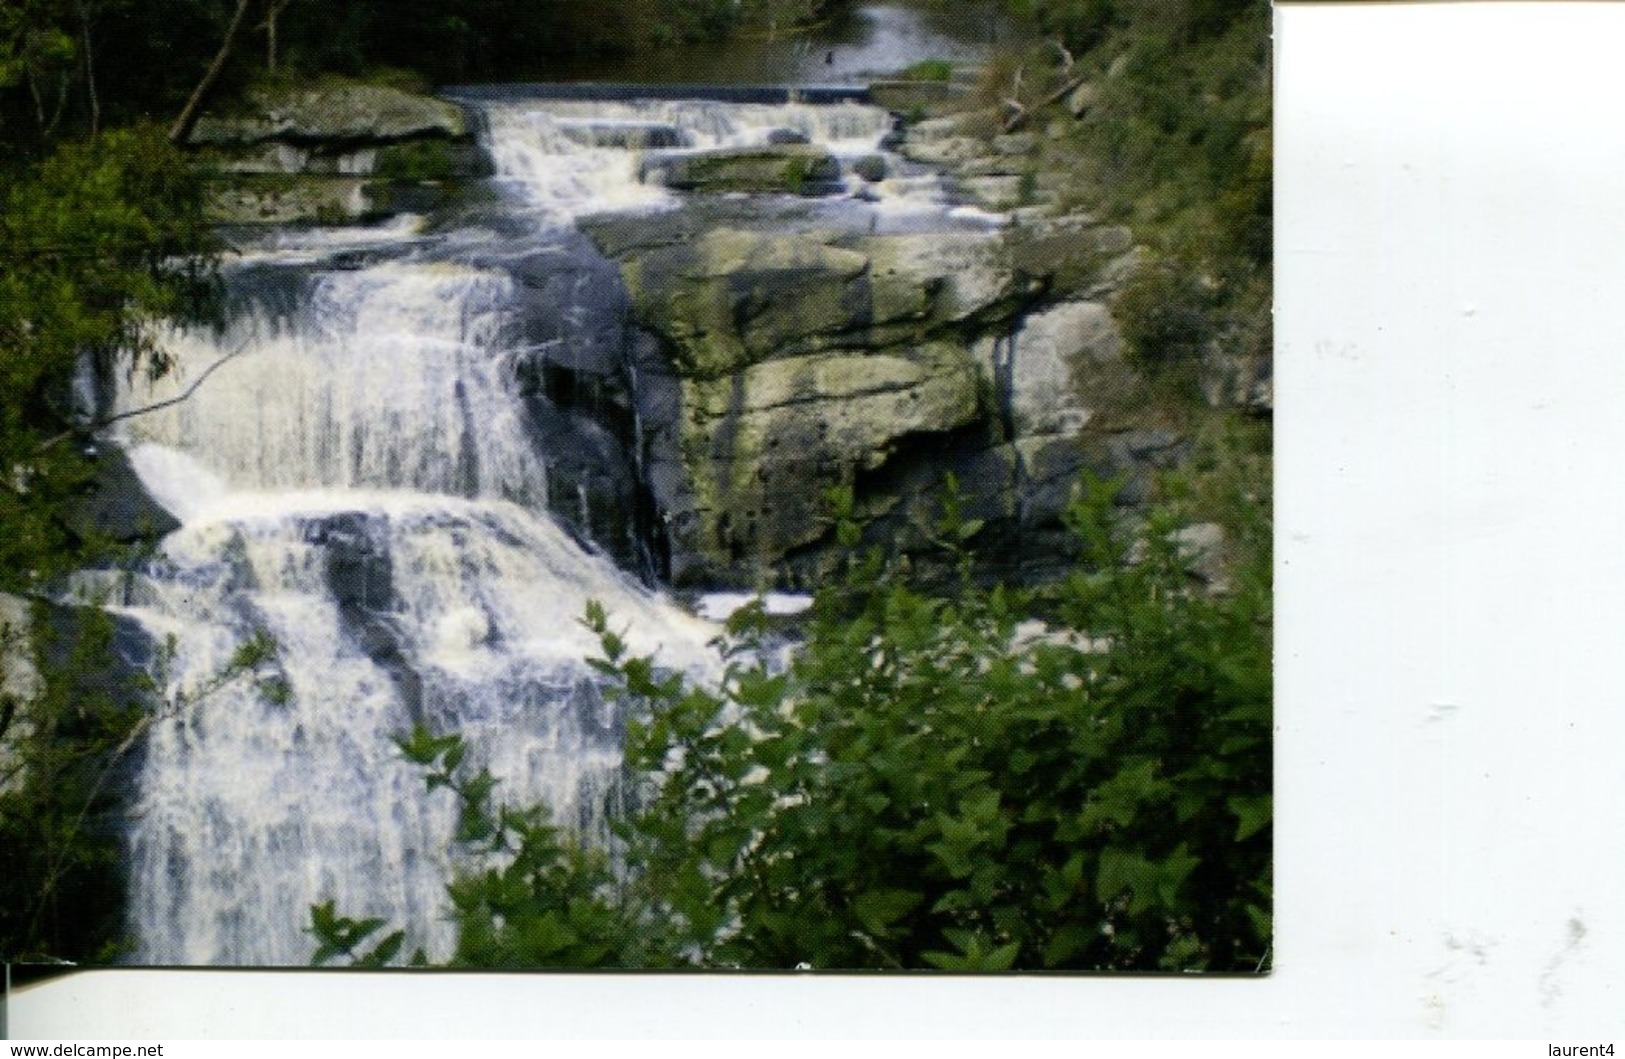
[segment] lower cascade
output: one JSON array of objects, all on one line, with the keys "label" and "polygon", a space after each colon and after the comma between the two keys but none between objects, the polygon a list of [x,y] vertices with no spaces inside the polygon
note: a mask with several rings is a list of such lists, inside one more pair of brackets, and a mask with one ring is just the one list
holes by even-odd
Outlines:
[{"label": "lower cascade", "polygon": [[[442,917],[456,812],[447,792],[425,796],[423,773],[402,761],[392,740],[417,724],[464,733],[515,802],[546,802],[560,823],[601,836],[604,800],[614,782],[622,718],[599,697],[584,661],[597,647],[577,619],[595,598],[630,626],[641,648],[699,669],[712,628],[635,585],[603,558],[587,554],[554,524],[508,503],[411,494],[332,492],[230,496],[171,535],[149,569],[124,585],[112,608],[135,616],[163,641],[166,710],[152,725],[132,816],[130,917],[139,942],[135,962],[165,964],[302,964],[312,944],[301,932],[313,904],[330,899],[348,914],[399,921],[431,958],[448,956],[454,939]],[[244,643],[258,634],[275,646],[268,663],[212,688]]]},{"label": "lower cascade", "polygon": [[[454,867],[455,804],[449,792],[426,792],[422,772],[403,761],[392,740],[418,726],[461,733],[512,803],[546,802],[559,823],[601,838],[615,790],[624,718],[599,695],[587,662],[598,646],[579,621],[589,600],[600,601],[636,651],[658,652],[664,664],[705,673],[716,628],[646,586],[649,527],[639,511],[632,335],[618,272],[574,228],[575,217],[601,211],[669,209],[675,193],[638,173],[638,154],[766,143],[783,129],[842,158],[876,151],[890,124],[882,110],[854,105],[552,103],[507,98],[471,103],[495,170],[486,199],[433,221],[408,215],[384,226],[277,231],[245,239],[225,268],[228,314],[222,330],[179,330],[160,337],[175,364],[157,381],[129,373],[97,385],[146,489],[182,522],[135,571],[79,574],[73,594],[137,622],[151,638],[157,702],[128,809],[130,963],[301,965],[311,958],[310,907],[330,900],[344,916],[382,918],[407,930],[406,950],[444,959],[455,945],[444,889]],[[928,177],[880,189],[899,216],[935,208]],[[267,645],[243,673],[244,645]]]}]

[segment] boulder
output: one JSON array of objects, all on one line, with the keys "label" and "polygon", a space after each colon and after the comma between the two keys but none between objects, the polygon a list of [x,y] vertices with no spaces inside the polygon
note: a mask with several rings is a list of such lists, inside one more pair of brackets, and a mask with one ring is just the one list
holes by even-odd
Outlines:
[{"label": "boulder", "polygon": [[187,143],[222,175],[212,186],[209,209],[212,220],[229,224],[347,223],[410,209],[428,209],[441,204],[453,181],[489,175],[489,162],[474,143],[462,109],[442,100],[379,85],[337,82],[310,87],[261,87],[250,89],[237,112],[208,115],[200,119]]},{"label": "boulder", "polygon": [[856,245],[872,259],[872,274],[876,283],[901,292],[916,290],[930,293],[934,317],[944,323],[981,323],[1010,318],[1030,291],[1016,275],[1006,239],[999,232],[953,231],[908,233],[867,237]]},{"label": "boulder", "polygon": [[985,140],[968,136],[954,136],[942,138],[917,139],[911,130],[899,147],[899,152],[911,160],[926,164],[953,167],[992,154],[991,149]]},{"label": "boulder", "polygon": [[1068,111],[1076,118],[1082,118],[1099,104],[1103,95],[1102,91],[1099,85],[1093,82],[1083,82],[1067,96],[1066,104]]},{"label": "boulder", "polygon": [[786,193],[812,195],[825,194],[839,187],[840,163],[825,149],[801,144],[770,145],[759,147],[729,148],[645,157],[640,169],[640,180],[681,190],[704,192]]},{"label": "boulder", "polygon": [[977,204],[992,210],[1006,210],[1022,204],[1023,194],[1023,177],[1016,175],[991,175],[964,178],[959,181],[959,188]]},{"label": "boulder", "polygon": [[1003,239],[998,232],[961,231],[855,236],[818,232],[764,232],[722,227],[697,234],[688,242],[624,249],[621,267],[638,320],[669,342],[681,373],[691,378],[715,378],[764,360],[861,345],[876,349],[919,341],[945,332],[964,334],[1013,315],[1029,291],[1014,275]]},{"label": "boulder", "polygon": [[1126,227],[1100,224],[1090,215],[1078,215],[1047,220],[1019,227],[1013,233],[1010,240],[1011,267],[1019,274],[1041,282],[1053,297],[1093,299],[1111,291],[1125,274],[1113,265],[1131,251],[1132,235]]},{"label": "boulder", "polygon": [[388,190],[364,178],[297,176],[279,178],[260,176],[218,182],[211,188],[206,210],[210,219],[218,223],[253,225],[272,225],[296,223],[338,224],[365,219],[387,212]]},{"label": "boulder", "polygon": [[113,445],[99,447],[95,457],[95,471],[90,491],[70,509],[68,520],[76,532],[101,536],[125,544],[159,539],[180,526],[180,522],[147,491],[122,449]]},{"label": "boulder", "polygon": [[1080,477],[1086,470],[1109,471],[1095,452],[1074,438],[1054,435],[1023,438],[1013,443],[1020,469],[1018,488],[1023,528],[1039,528],[1058,525],[1064,512],[1071,502]]},{"label": "boulder", "polygon": [[935,549],[936,530],[941,521],[948,476],[953,475],[963,518],[982,520],[986,527],[978,542],[984,543],[1016,515],[1019,472],[1016,451],[1009,443],[991,443],[983,432],[972,429],[924,438],[877,473],[862,476],[857,502],[859,514],[868,520],[865,527],[866,543],[907,552],[928,553]]},{"label": "boulder", "polygon": [[990,574],[1032,582],[1064,573],[1077,547],[1061,519],[1081,472],[1126,475],[1122,504],[1145,500],[1154,470],[1182,456],[1186,443],[1176,435],[1141,430],[1144,386],[1122,358],[1121,339],[1101,292],[1111,265],[1125,256],[1129,234],[1086,215],[1037,217],[998,230],[955,227],[876,234],[790,198],[775,199],[772,218],[745,217],[736,202],[705,196],[656,218],[590,223],[586,234],[619,264],[641,332],[635,341],[636,404],[645,481],[669,576],[674,586],[808,587],[829,574],[838,560],[827,493],[832,485],[852,488],[868,542],[909,553],[922,571],[939,561],[931,537],[948,474],[956,476],[967,516],[984,522],[974,541]]},{"label": "boulder", "polygon": [[1080,385],[1101,375],[1125,374],[1130,370],[1122,357],[1122,338],[1107,306],[1092,302],[1066,302],[1025,316],[1018,331],[1002,338],[981,340],[973,351],[992,383],[996,399],[1014,437],[1051,434],[1074,434],[1083,429],[1094,414]]},{"label": "boulder", "polygon": [[632,150],[647,150],[680,148],[686,145],[685,136],[679,128],[667,122],[607,121],[569,121],[560,123],[561,129],[568,138],[586,146]]},{"label": "boulder", "polygon": [[472,142],[432,139],[363,146],[301,145],[274,141],[236,147],[206,147],[199,150],[199,158],[213,165],[218,172],[238,176],[376,176],[398,180],[442,180],[476,178],[490,175],[490,162]]},{"label": "boulder", "polygon": [[1225,553],[1227,546],[1227,536],[1222,526],[1212,522],[1202,522],[1183,527],[1174,533],[1175,544],[1186,565],[1187,572],[1201,581],[1213,591],[1226,591],[1229,587],[1229,579],[1226,572]]},{"label": "boulder", "polygon": [[873,183],[884,180],[888,176],[889,168],[884,156],[877,154],[869,154],[856,159],[851,166],[852,172],[866,181]]},{"label": "boulder", "polygon": [[911,122],[907,125],[904,135],[907,142],[918,143],[934,142],[962,136],[964,129],[961,119],[956,116],[925,119]]},{"label": "boulder", "polygon": [[992,140],[991,144],[995,153],[1008,156],[1013,156],[1030,154],[1036,149],[1038,142],[1038,137],[1030,132],[1022,132],[997,135]]},{"label": "boulder", "polygon": [[445,101],[384,86],[345,82],[313,87],[250,89],[239,113],[224,115],[206,114],[199,120],[188,141],[193,146],[242,146],[274,141],[287,144],[377,144],[424,137],[463,138],[470,132],[462,109]]},{"label": "boulder", "polygon": [[862,297],[868,258],[856,251],[832,247],[808,237],[722,229],[708,232],[690,244],[655,248],[623,262],[623,273],[638,319],[670,343],[682,373],[692,378],[713,379],[773,356],[791,356],[830,347],[836,336],[864,325],[870,317]]},{"label": "boulder", "polygon": [[989,156],[970,160],[956,167],[956,175],[961,179],[980,177],[1023,176],[1028,170],[1028,163],[1021,158],[1006,156]]}]

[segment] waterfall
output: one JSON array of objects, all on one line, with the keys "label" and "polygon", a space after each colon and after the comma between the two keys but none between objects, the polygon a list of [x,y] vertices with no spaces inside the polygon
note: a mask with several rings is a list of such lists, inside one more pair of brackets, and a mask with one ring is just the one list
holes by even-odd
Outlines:
[{"label": "waterfall", "polygon": [[[473,755],[500,777],[499,797],[521,804],[544,801],[563,825],[602,835],[602,797],[615,776],[623,718],[599,694],[584,661],[597,647],[577,621],[589,599],[601,600],[640,645],[673,664],[701,668],[711,628],[636,586],[601,557],[587,555],[555,525],[511,504],[407,494],[327,491],[268,495],[228,494],[165,541],[162,555],[109,608],[135,617],[173,644],[164,712],[152,727],[133,817],[130,918],[139,944],[136,962],[168,964],[300,964],[309,959],[311,940],[300,933],[313,903],[332,899],[346,915],[380,917],[408,928],[410,945],[442,959],[454,943],[444,912],[456,807],[447,792],[427,796],[422,772],[402,762],[391,741],[417,724],[465,734]],[[276,646],[274,661],[213,691],[199,691],[255,633],[268,634]]]},{"label": "waterfall", "polygon": [[[229,315],[223,329],[174,328],[157,336],[174,363],[158,380],[126,371],[113,380],[118,437],[151,493],[183,522],[132,574],[82,573],[74,592],[140,623],[160,647],[154,669],[163,705],[150,728],[129,816],[129,917],[136,964],[300,964],[310,958],[309,907],[330,900],[348,917],[377,916],[408,931],[407,949],[443,959],[454,945],[444,886],[455,868],[453,796],[425,791],[423,772],[403,762],[392,741],[418,724],[466,736],[472,760],[493,770],[502,800],[548,803],[560,823],[602,837],[605,799],[617,776],[624,719],[600,695],[587,659],[597,647],[578,622],[588,600],[600,600],[637,649],[698,675],[709,671],[715,626],[686,612],[613,565],[634,522],[640,436],[619,273],[573,228],[575,218],[606,210],[671,208],[672,192],[637,182],[638,153],[767,142],[773,130],[789,129],[843,156],[875,151],[890,124],[881,110],[853,105],[547,101],[499,98],[477,104],[501,202],[453,221],[405,217],[385,226],[275,232],[243,242],[225,268]],[[276,650],[258,669],[215,686],[243,643],[267,636]],[[610,412],[587,415],[584,392]]]},{"label": "waterfall", "polygon": [[[879,152],[892,128],[892,117],[881,108],[849,101],[829,104],[732,102],[698,99],[649,99],[615,100],[512,97],[484,92],[478,103],[498,181],[515,192],[516,197],[547,215],[567,219],[603,212],[670,208],[678,201],[671,191],[639,180],[639,160],[646,155],[717,149],[760,147],[786,136],[822,147],[844,163]],[[895,175],[869,190],[887,212],[941,212],[945,193],[939,176],[890,157]],[[865,184],[849,176],[849,186]]]},{"label": "waterfall", "polygon": [[118,412],[175,398],[194,381],[196,372],[229,355],[235,360],[184,400],[130,421],[129,438],[200,454],[231,488],[265,490],[318,486],[398,488],[470,496],[502,497],[525,503],[545,494],[545,471],[525,432],[512,363],[513,281],[502,272],[437,261],[389,261],[363,270],[318,272],[305,278],[292,315],[282,319],[265,306],[248,306],[221,335],[176,330],[161,339],[179,367],[153,383],[123,391]]}]

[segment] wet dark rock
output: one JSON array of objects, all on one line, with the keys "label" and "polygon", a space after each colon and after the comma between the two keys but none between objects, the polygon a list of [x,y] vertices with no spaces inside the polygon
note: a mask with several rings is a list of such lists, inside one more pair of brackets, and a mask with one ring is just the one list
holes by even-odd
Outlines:
[{"label": "wet dark rock", "polygon": [[682,131],[670,124],[654,122],[602,122],[580,121],[565,124],[563,128],[566,136],[587,146],[633,150],[647,150],[681,148],[687,145]]},{"label": "wet dark rock", "polygon": [[854,174],[871,183],[881,181],[887,178],[889,168],[885,158],[877,153],[863,156],[855,160],[851,167]]},{"label": "wet dark rock", "polygon": [[151,496],[135,472],[123,450],[116,445],[106,444],[95,448],[95,476],[89,491],[70,511],[70,524],[81,534],[105,537],[126,544],[159,539],[180,526],[180,522]]}]

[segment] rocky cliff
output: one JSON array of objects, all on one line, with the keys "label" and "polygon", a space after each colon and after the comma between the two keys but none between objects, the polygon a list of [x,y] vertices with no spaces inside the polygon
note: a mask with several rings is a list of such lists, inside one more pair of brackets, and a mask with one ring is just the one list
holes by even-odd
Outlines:
[{"label": "rocky cliff", "polygon": [[334,223],[377,217],[407,206],[422,208],[444,199],[440,193],[457,181],[488,172],[461,108],[442,100],[386,86],[330,80],[314,86],[262,86],[251,90],[228,112],[203,116],[188,140],[201,159],[219,169],[211,211],[218,222],[235,224]]},{"label": "rocky cliff", "polygon": [[1131,476],[1125,499],[1143,498],[1145,472],[1179,458],[1183,440],[1123,412],[1143,396],[1105,301],[1134,258],[1130,233],[1083,216],[1048,217],[1031,210],[1010,224],[968,223],[885,235],[841,225],[838,214],[748,220],[738,209],[700,202],[657,218],[599,220],[587,232],[621,267],[635,319],[645,332],[635,368],[647,477],[664,532],[674,584],[807,587],[826,576],[835,560],[829,489],[850,487],[873,543],[925,554],[949,475],[957,481],[969,516],[985,523],[977,543],[999,577],[1042,578],[1067,559],[1060,517],[1084,468]]},{"label": "rocky cliff", "polygon": [[[639,141],[641,179],[678,192],[680,208],[652,215],[607,215],[581,222],[584,233],[621,274],[636,335],[616,361],[580,355],[520,367],[537,375],[536,392],[604,433],[606,457],[571,477],[585,526],[632,526],[653,539],[654,566],[679,586],[807,587],[826,576],[836,561],[829,490],[850,487],[872,543],[925,556],[950,476],[983,529],[974,543],[994,576],[1041,580],[1069,564],[1069,540],[1060,520],[1083,470],[1124,478],[1123,504],[1143,502],[1153,472],[1183,459],[1187,441],[1153,410],[1146,381],[1126,358],[1110,300],[1143,259],[1130,231],[1069,207],[1065,116],[1041,131],[999,134],[978,114],[942,114],[940,108],[894,135],[892,163],[879,155],[839,163],[824,150],[788,138],[746,150],[664,153],[666,139]],[[252,98],[246,113],[201,121],[193,142],[222,166],[221,216],[235,221],[344,220],[398,209],[402,184],[437,186],[483,172],[462,110],[443,102],[370,86],[340,85]],[[900,156],[944,173],[966,216],[878,232],[862,202]]]}]

